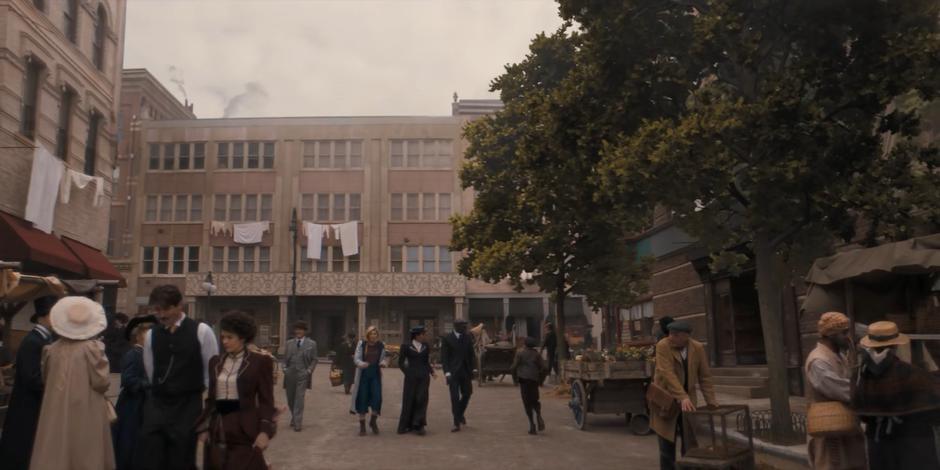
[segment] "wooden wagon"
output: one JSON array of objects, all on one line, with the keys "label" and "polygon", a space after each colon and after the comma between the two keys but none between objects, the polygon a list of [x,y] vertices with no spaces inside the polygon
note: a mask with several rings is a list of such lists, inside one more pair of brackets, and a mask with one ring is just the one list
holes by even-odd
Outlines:
[{"label": "wooden wagon", "polygon": [[652,364],[645,360],[637,360],[598,362],[586,362],[570,360],[562,362],[562,377],[571,383],[571,398],[569,403],[578,429],[585,430],[588,413],[624,415],[626,423],[634,434],[645,435],[650,433],[648,411],[645,396],[646,389],[652,375]]},{"label": "wooden wagon", "polygon": [[503,346],[501,345],[487,345],[479,352],[478,359],[478,385],[482,386],[484,383],[497,377],[501,380],[505,376],[511,374],[511,367],[517,350],[510,345]]}]

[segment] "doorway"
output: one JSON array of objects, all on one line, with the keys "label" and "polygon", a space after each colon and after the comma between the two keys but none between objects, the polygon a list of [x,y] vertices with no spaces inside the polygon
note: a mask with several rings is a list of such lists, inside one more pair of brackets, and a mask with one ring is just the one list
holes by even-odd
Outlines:
[{"label": "doorway", "polygon": [[755,272],[752,270],[735,277],[726,277],[713,281],[713,303],[712,307],[716,348],[716,358],[719,366],[750,365],[766,365],[766,358],[757,292],[755,284]]}]

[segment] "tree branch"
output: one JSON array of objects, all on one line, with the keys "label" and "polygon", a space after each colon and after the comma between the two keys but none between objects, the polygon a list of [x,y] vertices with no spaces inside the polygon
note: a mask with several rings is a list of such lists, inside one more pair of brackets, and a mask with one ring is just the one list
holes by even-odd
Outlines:
[{"label": "tree branch", "polygon": [[751,204],[744,194],[739,190],[734,182],[729,182],[728,189],[731,195],[740,203],[745,207],[747,207]]}]

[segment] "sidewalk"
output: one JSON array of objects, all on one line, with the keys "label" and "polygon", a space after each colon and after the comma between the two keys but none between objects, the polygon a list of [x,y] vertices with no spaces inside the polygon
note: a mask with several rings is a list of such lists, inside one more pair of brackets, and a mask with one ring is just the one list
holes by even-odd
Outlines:
[{"label": "sidewalk", "polygon": [[[786,446],[773,444],[760,440],[755,437],[754,442],[755,452],[758,462],[774,468],[785,469],[802,469],[809,468],[807,445],[805,443]],[[716,397],[721,404],[744,404],[748,406],[752,414],[756,411],[765,411],[770,409],[770,398],[754,399],[748,399],[720,393]],[[790,397],[791,412],[805,414],[808,406],[807,400],[802,397]]]}]

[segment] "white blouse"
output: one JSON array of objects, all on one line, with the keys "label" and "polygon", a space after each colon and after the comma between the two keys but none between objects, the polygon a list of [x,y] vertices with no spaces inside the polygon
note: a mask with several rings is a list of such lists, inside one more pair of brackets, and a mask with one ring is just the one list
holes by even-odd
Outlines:
[{"label": "white blouse", "polygon": [[217,400],[238,400],[237,379],[245,354],[244,350],[236,355],[226,355],[217,378],[216,397]]}]

